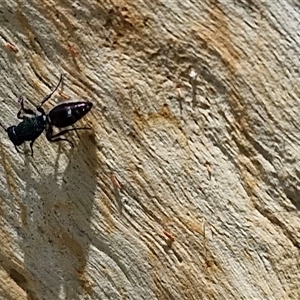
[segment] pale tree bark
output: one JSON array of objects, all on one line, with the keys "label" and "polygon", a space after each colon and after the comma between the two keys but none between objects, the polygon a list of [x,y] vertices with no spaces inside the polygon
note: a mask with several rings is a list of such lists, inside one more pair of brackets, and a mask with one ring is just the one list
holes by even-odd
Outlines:
[{"label": "pale tree bark", "polygon": [[299,93],[300,6],[298,1],[133,1],[7,0],[0,3],[1,71],[1,122],[5,127],[18,124],[18,95],[26,96],[26,105],[33,109],[57,83],[60,74],[65,74],[62,87],[46,105],[47,111],[63,100],[88,100],[94,103],[93,109],[78,124],[93,129],[67,135],[76,146],[72,149],[68,143],[49,143],[43,135],[36,140],[32,159],[28,142],[17,153],[2,127],[0,149],[0,229],[1,239],[0,262],[0,299],[285,299],[300,299],[300,265],[299,260],[300,230],[300,124]]}]

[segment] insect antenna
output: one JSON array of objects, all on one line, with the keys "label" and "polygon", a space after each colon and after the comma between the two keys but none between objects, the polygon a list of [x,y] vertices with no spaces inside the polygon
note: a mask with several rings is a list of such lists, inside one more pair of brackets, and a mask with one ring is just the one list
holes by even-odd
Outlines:
[{"label": "insect antenna", "polygon": [[58,84],[56,86],[49,95],[46,96],[38,106],[39,107],[40,107],[47,101],[48,101],[58,88],[61,83],[63,76],[61,73],[60,78]]}]

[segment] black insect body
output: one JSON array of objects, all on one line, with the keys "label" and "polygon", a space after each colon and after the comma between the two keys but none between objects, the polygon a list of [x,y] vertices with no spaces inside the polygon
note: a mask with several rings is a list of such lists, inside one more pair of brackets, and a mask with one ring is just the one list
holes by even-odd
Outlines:
[{"label": "black insect body", "polygon": [[47,139],[51,142],[66,141],[70,143],[74,147],[73,143],[67,139],[60,137],[70,131],[85,130],[92,128],[80,127],[62,130],[56,134],[53,134],[53,127],[62,128],[73,125],[90,111],[93,105],[91,102],[86,102],[82,101],[76,102],[69,102],[60,104],[51,109],[47,115],[42,106],[46,101],[50,99],[53,94],[58,88],[62,80],[62,74],[58,83],[54,90],[42,100],[42,101],[36,108],[39,114],[36,113],[32,110],[24,107],[24,98],[20,96],[19,100],[21,107],[17,115],[17,119],[22,119],[23,121],[17,125],[11,126],[6,129],[0,122],[0,126],[7,132],[8,136],[14,145],[17,151],[19,152],[17,146],[19,146],[26,141],[30,141],[31,153],[33,157],[33,145],[35,141],[42,133],[45,129]]},{"label": "black insect body", "polygon": [[[20,146],[23,142],[27,141],[31,141],[30,145],[32,150],[32,146],[37,137],[41,135],[41,134],[46,128],[46,116],[44,115],[40,115],[42,116],[38,116],[30,118],[24,118],[24,121],[15,126],[11,126],[6,129],[8,136],[12,142],[15,146],[16,150],[19,152],[17,146]],[[2,125],[1,126],[5,129]]]},{"label": "black insect body", "polygon": [[56,106],[48,113],[47,117],[48,121],[50,124],[59,128],[70,126],[77,122],[80,119],[86,114],[89,112],[92,107],[92,103],[91,102],[87,102],[81,101],[83,102],[68,102],[60,104]]},{"label": "black insect body", "polygon": [[56,106],[48,113],[47,118],[46,137],[50,142],[63,141],[63,140],[68,142],[74,147],[72,142],[65,138],[59,138],[67,132],[80,130],[91,129],[91,128],[82,127],[80,128],[74,128],[63,130],[53,136],[53,126],[58,128],[62,128],[70,126],[74,124],[90,111],[93,105],[91,102],[86,102],[82,101],[80,102],[69,102],[60,104]]}]

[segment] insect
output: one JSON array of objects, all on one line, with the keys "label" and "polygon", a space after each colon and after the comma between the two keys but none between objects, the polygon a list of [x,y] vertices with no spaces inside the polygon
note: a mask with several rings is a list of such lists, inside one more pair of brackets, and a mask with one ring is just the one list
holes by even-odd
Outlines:
[{"label": "insect", "polygon": [[35,141],[42,133],[45,129],[47,141],[51,142],[66,141],[70,143],[72,147],[74,147],[73,143],[69,140],[60,136],[72,131],[85,130],[92,129],[87,127],[81,127],[66,129],[54,134],[53,127],[62,128],[73,125],[90,111],[93,105],[90,101],[67,102],[59,104],[50,110],[47,115],[42,105],[47,102],[58,88],[62,80],[62,75],[61,75],[58,83],[51,93],[44,98],[40,104],[36,107],[37,113],[30,109],[24,107],[24,98],[20,95],[19,100],[21,107],[17,114],[17,118],[23,120],[18,125],[14,125],[6,128],[0,123],[0,125],[7,133],[9,138],[14,145],[17,152],[21,152],[16,148],[26,141],[30,141],[31,155],[33,157],[33,145]]}]

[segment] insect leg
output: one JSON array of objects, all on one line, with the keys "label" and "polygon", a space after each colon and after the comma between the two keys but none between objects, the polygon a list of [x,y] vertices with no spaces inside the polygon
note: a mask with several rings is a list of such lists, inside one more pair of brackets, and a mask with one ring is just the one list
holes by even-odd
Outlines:
[{"label": "insect leg", "polygon": [[35,141],[35,139],[31,141],[30,143],[31,153],[32,158],[33,156],[33,145]]},{"label": "insect leg", "polygon": [[1,122],[0,125],[7,133],[7,128],[5,128],[2,124]]},{"label": "insect leg", "polygon": [[54,127],[50,126],[46,129],[46,137],[49,142],[52,142],[65,141],[69,142],[74,149],[74,144],[72,142],[67,139],[63,138],[59,138],[59,136],[63,134],[65,132],[61,133],[61,132],[57,134],[53,135],[53,128]]},{"label": "insect leg", "polygon": [[14,145],[17,152],[20,153],[20,152],[17,147],[18,146]]},{"label": "insect leg", "polygon": [[50,94],[45,97],[42,101],[37,107],[37,109],[41,107],[47,100],[49,100],[54,93],[58,88],[62,80],[63,75],[61,73],[60,78],[58,84],[56,86]]},{"label": "insect leg", "polygon": [[72,146],[73,148],[74,146],[74,144],[69,140],[65,138],[60,138],[60,136],[65,134],[71,131],[86,130],[88,130],[92,128],[84,127],[80,127],[76,128],[68,129],[61,131],[58,133],[54,135],[53,134],[53,129],[54,128],[50,127],[46,130],[46,136],[48,140],[48,141],[53,142],[61,141],[65,141],[69,142]]},{"label": "insect leg", "polygon": [[43,114],[41,115],[45,115],[46,114],[44,110],[41,106],[37,106],[37,111],[41,113]]},{"label": "insect leg", "polygon": [[17,114],[17,118],[20,119],[24,119],[27,117],[23,115],[22,116],[22,112],[28,115],[36,116],[36,114],[33,110],[25,108],[24,105],[24,100],[23,96],[20,96],[18,100],[19,104],[20,102],[21,108]]}]

